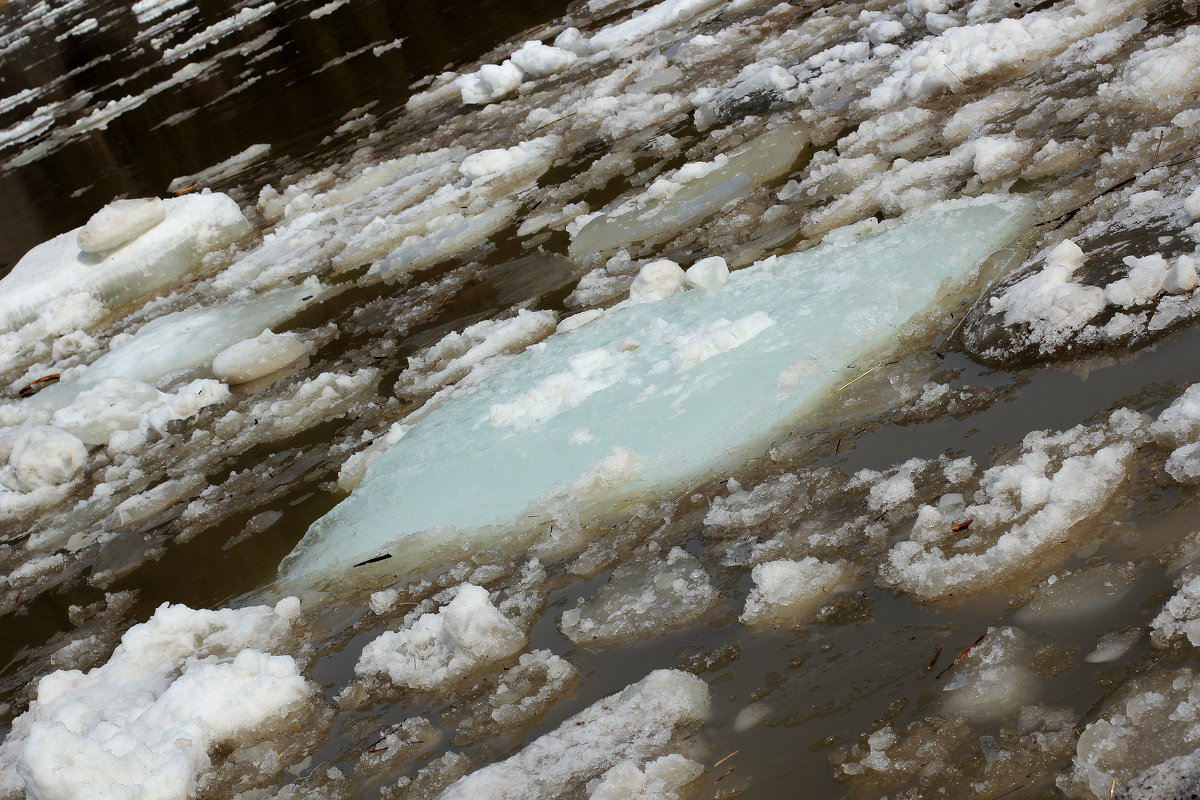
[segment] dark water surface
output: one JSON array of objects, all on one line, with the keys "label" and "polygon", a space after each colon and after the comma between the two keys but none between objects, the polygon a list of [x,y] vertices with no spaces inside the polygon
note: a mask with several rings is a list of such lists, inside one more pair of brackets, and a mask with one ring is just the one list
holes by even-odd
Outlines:
[{"label": "dark water surface", "polygon": [[[336,145],[354,141],[370,128],[334,134],[340,124],[368,113],[382,121],[402,114],[404,102],[421,80],[476,59],[510,37],[558,18],[568,4],[563,0],[446,0],[353,0],[314,20],[310,15],[324,5],[318,0],[282,0],[272,11],[207,48],[166,63],[162,51],[236,12],[240,5],[192,0],[141,26],[125,1],[108,0],[55,4],[68,9],[52,16],[44,12],[49,5],[9,1],[0,7],[0,36],[18,39],[0,55],[0,104],[26,90],[40,90],[35,98],[0,111],[0,275],[34,245],[80,225],[114,197],[163,195],[174,178],[191,174],[236,155],[255,143],[271,145],[269,155],[211,187],[260,186],[300,167],[317,168],[334,157]],[[102,128],[55,142],[56,133],[107,102],[140,95],[168,80],[189,62],[205,65],[199,76],[153,94]],[[49,131],[21,143],[3,146],[3,131],[21,123],[35,108],[53,103],[71,106]],[[170,41],[157,48],[138,33],[188,8],[198,11],[170,31]],[[90,17],[99,21],[98,30],[58,39]],[[22,149],[41,146],[49,152],[27,164]],[[262,37],[270,37],[248,54],[238,50]],[[375,55],[373,50],[399,40],[400,46]]]}]

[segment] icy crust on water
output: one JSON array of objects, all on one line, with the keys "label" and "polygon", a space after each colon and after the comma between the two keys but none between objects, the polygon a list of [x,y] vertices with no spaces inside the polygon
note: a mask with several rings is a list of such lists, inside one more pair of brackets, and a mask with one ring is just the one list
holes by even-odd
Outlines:
[{"label": "icy crust on water", "polygon": [[573,237],[569,253],[577,257],[590,253],[615,249],[696,223],[718,211],[730,200],[789,171],[808,142],[807,132],[801,127],[784,124],[761,135],[729,155],[720,155],[711,162],[691,163],[651,184],[644,193],[623,202],[614,208],[591,217]]},{"label": "icy crust on water", "polygon": [[[418,561],[422,550],[513,520],[519,513],[544,518],[557,490],[583,507],[677,486],[733,460],[780,425],[824,399],[844,365],[886,343],[903,324],[936,301],[941,283],[966,280],[977,262],[1020,232],[1029,209],[1022,199],[993,197],[945,207],[881,234],[766,261],[732,275],[721,291],[691,290],[656,302],[625,305],[578,329],[556,335],[519,356],[472,392],[434,411],[370,467],[352,496],[314,526],[281,568],[283,576],[300,576],[372,556],[398,542]],[[680,360],[696,340],[713,336],[707,325],[758,316],[772,322],[753,336]],[[792,381],[788,371],[800,358],[816,360],[817,369]],[[455,490],[465,478],[474,487],[468,497]],[[440,499],[454,494],[453,512]],[[843,301],[849,291],[857,298],[848,308]]]},{"label": "icy crust on water", "polygon": [[499,800],[553,800],[579,791],[590,780],[623,763],[643,764],[664,754],[677,736],[704,722],[710,713],[709,687],[699,678],[677,670],[657,670],[631,686],[602,700],[563,722],[558,729],[535,740],[509,759],[483,768],[457,781],[439,795],[440,800],[466,800],[485,796]]},{"label": "icy crust on water", "polygon": [[909,539],[894,546],[880,572],[880,582],[926,601],[970,595],[1026,572],[1069,542],[1076,531],[1086,531],[1088,522],[1100,516],[1128,478],[1139,443],[1146,441],[1149,422],[1143,415],[1124,409],[1114,412],[1106,422],[1091,426],[1080,426],[1060,433],[1034,432],[1026,436],[1014,461],[989,467],[983,474],[972,504],[948,514],[929,504],[919,510]]},{"label": "icy crust on water", "polygon": [[1058,780],[1059,787],[1070,797],[1103,799],[1112,796],[1114,781],[1118,788],[1128,786],[1118,795],[1131,798],[1186,797],[1188,793],[1172,794],[1173,784],[1194,785],[1197,766],[1195,752],[1200,749],[1200,683],[1191,669],[1164,670],[1132,680],[1105,703],[1096,720],[1088,724],[1079,735],[1070,772]]},{"label": "icy crust on water", "polygon": [[589,647],[617,644],[627,640],[657,635],[669,628],[686,627],[707,611],[717,601],[717,593],[697,559],[679,548],[672,548],[664,558],[656,558],[654,554],[640,554],[616,568],[610,581],[593,596],[579,601],[576,606],[564,612],[559,627],[571,641]]},{"label": "icy crust on water", "polygon": [[301,674],[293,656],[268,653],[291,638],[293,621],[299,613],[299,601],[289,597],[275,606],[207,611],[163,604],[148,621],[128,630],[107,664],[85,673],[74,670],[54,672],[41,679],[30,708],[15,720],[0,749],[0,791],[5,797],[78,798],[181,800],[195,796],[211,766],[210,749],[246,745],[279,720],[304,709],[314,697],[315,689]]}]

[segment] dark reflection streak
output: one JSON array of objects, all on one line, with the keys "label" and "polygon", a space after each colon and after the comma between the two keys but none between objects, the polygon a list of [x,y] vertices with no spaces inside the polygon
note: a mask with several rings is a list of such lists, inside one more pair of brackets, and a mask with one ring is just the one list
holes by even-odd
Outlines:
[{"label": "dark reflection streak", "polygon": [[[215,61],[202,76],[149,97],[143,104],[32,163],[0,172],[0,276],[34,245],[81,224],[102,205],[117,196],[161,195],[174,177],[195,173],[261,142],[272,145],[271,157],[236,177],[251,199],[261,184],[279,179],[281,165],[316,164],[322,145],[348,112],[375,101],[372,113],[389,120],[399,115],[414,80],[476,59],[508,38],[564,13],[564,0],[536,0],[520,4],[488,0],[476,4],[355,0],[321,18],[308,17],[323,2],[282,2],[261,20],[183,58],[167,63],[139,32],[191,7],[200,11],[164,37],[163,50],[231,15],[229,4],[197,0],[170,11],[146,25],[139,25],[126,3],[99,0],[56,18],[49,28],[29,31],[31,41],[0,61],[0,100],[34,87],[43,93],[0,115],[0,131],[29,119],[39,107],[93,93],[89,100],[62,114],[48,133],[0,151],[0,170],[26,147],[34,146],[110,101],[141,94],[175,75],[185,64]],[[274,29],[279,31],[261,50],[278,50],[258,60],[235,50]],[[101,21],[100,29],[56,42],[56,38],[91,16]],[[0,14],[0,37],[22,23],[20,12],[10,16]],[[403,46],[375,57],[369,48],[404,38]],[[366,52],[323,70],[333,61],[364,47]],[[197,108],[198,112],[167,126],[163,121]]]}]

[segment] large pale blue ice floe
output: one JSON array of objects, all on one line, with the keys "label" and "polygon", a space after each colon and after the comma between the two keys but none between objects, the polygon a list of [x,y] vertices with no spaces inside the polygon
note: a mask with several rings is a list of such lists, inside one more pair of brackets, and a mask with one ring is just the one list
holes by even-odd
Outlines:
[{"label": "large pale blue ice floe", "polygon": [[415,568],[435,553],[525,542],[549,519],[555,501],[569,500],[586,516],[638,495],[665,492],[757,454],[771,437],[823,402],[847,375],[846,366],[887,346],[905,323],[937,303],[945,284],[968,280],[983,259],[1018,236],[1028,226],[1032,203],[1019,197],[991,196],[939,206],[920,217],[874,236],[840,238],[804,252],[765,260],[733,274],[719,291],[695,289],[655,302],[613,308],[588,325],[557,333],[517,357],[474,389],[430,413],[372,465],[352,495],[315,523],[281,566],[282,578],[311,578],[384,554],[399,557],[387,564],[399,570]]}]

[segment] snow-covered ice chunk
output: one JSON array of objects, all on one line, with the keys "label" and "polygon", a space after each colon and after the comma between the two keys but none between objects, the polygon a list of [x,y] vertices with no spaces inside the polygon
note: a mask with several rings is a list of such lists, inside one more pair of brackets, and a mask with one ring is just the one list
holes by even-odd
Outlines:
[{"label": "snow-covered ice chunk", "polygon": [[755,586],[748,598],[740,619],[745,624],[755,627],[785,627],[801,623],[821,606],[830,596],[847,587],[854,574],[853,566],[843,561],[826,563],[809,556],[800,561],[778,560],[756,565],[751,572]]},{"label": "snow-covered ice chunk", "polygon": [[[539,514],[532,505],[566,487],[616,450],[629,450],[637,460],[636,481],[607,483],[603,492],[580,506],[584,513],[598,512],[636,493],[674,487],[744,458],[782,426],[825,400],[845,365],[889,343],[896,329],[936,301],[941,282],[963,280],[980,260],[1024,228],[1030,205],[1020,197],[990,197],[944,206],[891,231],[764,261],[734,273],[720,292],[685,291],[661,301],[614,308],[586,326],[551,337],[517,356],[466,395],[456,397],[429,414],[369,468],[363,481],[348,499],[316,523],[281,567],[284,575],[296,576],[377,555],[382,548],[401,547],[402,558],[420,559],[429,548],[475,540],[475,547],[506,541],[516,548],[528,540],[512,536],[514,521],[528,534]],[[670,369],[674,343],[720,318],[743,319],[761,313],[775,321],[734,349],[718,353],[678,373]],[[822,367],[782,392],[776,382],[800,354],[818,359]],[[591,438],[570,440],[582,428]]]},{"label": "snow-covered ice chunk", "polygon": [[505,60],[501,65],[485,64],[476,72],[459,77],[456,81],[456,85],[460,91],[463,104],[481,105],[501,98],[517,89],[524,80],[522,69],[510,60]]},{"label": "snow-covered ice chunk", "polygon": [[35,426],[20,430],[13,443],[8,461],[8,467],[15,482],[14,489],[27,492],[45,487],[62,485],[71,482],[81,474],[86,464],[87,454],[86,448],[80,439],[68,432],[54,426]]},{"label": "snow-covered ice chunk", "polygon": [[522,47],[512,53],[510,57],[511,61],[528,75],[533,78],[541,78],[565,70],[571,66],[578,60],[578,56],[573,52],[544,44],[538,41],[534,40],[525,42]]},{"label": "snow-covered ice chunk", "polygon": [[975,501],[960,513],[974,523],[968,530],[955,532],[939,514],[919,513],[911,538],[894,546],[880,572],[880,582],[923,600],[965,597],[1042,567],[1042,560],[1069,542],[1073,531],[1101,515],[1129,475],[1138,444],[1146,435],[1146,419],[1135,412],[1119,409],[1105,423],[1078,427],[1059,433],[1036,431],[1025,436],[1020,454],[1011,462],[994,465],[983,474]]},{"label": "snow-covered ice chunk", "polygon": [[629,300],[633,303],[657,302],[685,290],[685,273],[676,263],[667,259],[659,259],[642,266],[630,287]]},{"label": "snow-covered ice chunk", "polygon": [[310,347],[293,333],[276,334],[268,329],[255,338],[244,340],[222,351],[213,359],[213,372],[216,377],[231,385],[246,383],[277,371],[310,353]]},{"label": "snow-covered ice chunk", "polygon": [[559,624],[565,635],[577,644],[600,646],[630,639],[657,635],[673,628],[684,627],[706,612],[717,601],[717,593],[697,559],[679,548],[673,548],[664,559],[641,557],[622,564],[614,572],[610,580],[590,598],[580,600],[575,607],[564,612]]},{"label": "snow-covered ice chunk", "polygon": [[150,384],[167,375],[200,366],[227,348],[291,317],[322,290],[315,280],[300,286],[279,290],[248,301],[226,303],[204,308],[193,308],[165,315],[146,324],[138,332],[80,371],[76,380],[64,380],[35,395],[29,402],[30,407],[56,409],[66,407],[81,393],[113,378]]},{"label": "snow-covered ice chunk", "polygon": [[80,250],[89,253],[96,253],[114,249],[138,237],[165,219],[163,204],[159,198],[144,198],[140,199],[114,201],[93,215],[79,231],[78,244]]},{"label": "snow-covered ice chunk", "polygon": [[492,605],[487,590],[466,582],[460,586],[453,600],[436,613],[422,614],[409,629],[386,632],[367,644],[354,669],[358,676],[385,675],[396,685],[419,689],[429,689],[452,682],[485,665],[514,654],[526,645],[526,635]]},{"label": "snow-covered ice chunk", "polygon": [[678,732],[706,721],[710,710],[709,687],[699,678],[677,670],[657,670],[631,686],[598,702],[562,723],[561,727],[536,739],[512,757],[484,768],[453,783],[438,800],[475,800],[486,796],[490,800],[555,800],[583,789],[588,780],[596,778],[625,760],[639,765],[662,755]]},{"label": "snow-covered ice chunk", "polygon": [[1064,50],[1074,42],[1117,24],[1135,14],[1143,4],[1139,2],[1126,3],[1113,0],[1079,0],[1042,11],[1032,12],[1018,19],[1003,18],[998,21],[952,27],[907,49],[892,64],[891,73],[873,89],[863,105],[880,111],[910,100],[919,100],[944,91],[961,91],[981,78],[1015,77],[1035,70],[1048,58]]},{"label": "snow-covered ice chunk", "polygon": [[589,800],[679,800],[687,796],[683,792],[704,774],[702,765],[679,754],[669,754],[650,762],[641,770],[634,761],[622,761],[610,769],[593,785],[589,784]]},{"label": "snow-covered ice chunk", "polygon": [[478,152],[466,157],[458,168],[458,172],[475,182],[521,168],[553,156],[559,150],[562,140],[556,136],[546,136],[522,142],[510,148],[491,149]]},{"label": "snow-covered ice chunk", "polygon": [[720,4],[720,0],[665,0],[624,22],[607,27],[593,35],[589,41],[592,52],[598,52],[604,50],[619,52],[623,49],[659,30],[690,20],[707,10]]},{"label": "snow-covered ice chunk", "polygon": [[224,194],[210,193],[169,199],[162,202],[163,220],[120,248],[103,254],[84,253],[79,248],[80,229],[64,233],[30,250],[0,282],[0,332],[15,330],[36,318],[45,307],[71,295],[87,295],[107,307],[112,307],[149,293],[182,276],[195,267],[206,253],[226,246],[251,233],[251,227],[234,201]]},{"label": "snow-covered ice chunk", "polygon": [[89,445],[106,444],[114,431],[135,429],[148,411],[161,403],[166,395],[147,383],[116,378],[109,378],[82,392],[67,406],[55,412],[51,421],[58,427],[73,434]]},{"label": "snow-covered ice chunk", "polygon": [[685,271],[685,281],[690,288],[699,288],[709,291],[718,291],[728,283],[729,271],[725,259],[719,256],[713,256],[699,260]]},{"label": "snow-covered ice chunk", "polygon": [[292,656],[267,654],[288,636],[300,603],[289,597],[272,608],[263,606],[212,611],[163,604],[148,621],[130,628],[107,663],[86,673],[73,670],[54,672],[39,681],[36,698],[17,720],[0,748],[0,791],[24,790],[28,797],[57,800],[86,796],[98,800],[180,800],[194,796],[198,778],[211,767],[210,748],[257,735],[264,726],[304,707],[316,689],[303,678]]}]

